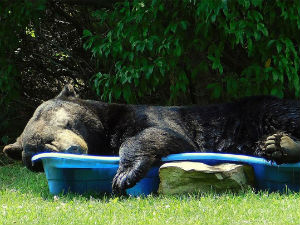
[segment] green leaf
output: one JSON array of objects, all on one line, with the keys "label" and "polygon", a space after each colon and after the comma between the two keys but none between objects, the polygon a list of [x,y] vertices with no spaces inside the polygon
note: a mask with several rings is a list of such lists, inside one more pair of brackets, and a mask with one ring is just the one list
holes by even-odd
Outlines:
[{"label": "green leaf", "polygon": [[257,6],[261,7],[262,5],[263,0],[251,0],[252,4],[256,7]]},{"label": "green leaf", "polygon": [[134,53],[133,52],[129,52],[128,57],[130,62],[133,62],[134,57]]},{"label": "green leaf", "polygon": [[207,85],[207,89],[212,89],[212,98],[216,99],[220,98],[221,94],[221,85],[218,83],[212,83]]},{"label": "green leaf", "polygon": [[282,88],[278,87],[273,87],[271,91],[271,95],[276,96],[280,98],[282,98],[283,97],[283,93]]},{"label": "green leaf", "polygon": [[186,30],[188,25],[188,22],[186,21],[181,21],[180,24],[183,30]]},{"label": "green leaf", "polygon": [[123,89],[123,96],[126,102],[129,103],[130,103],[131,96],[132,94],[131,89],[129,85],[126,85]]},{"label": "green leaf", "polygon": [[164,10],[164,6],[165,5],[161,4],[159,6],[159,11],[163,11]]},{"label": "green leaf", "polygon": [[84,30],[83,31],[83,36],[84,38],[92,36],[92,35],[91,31],[90,31],[86,29]]},{"label": "green leaf", "polygon": [[282,44],[279,42],[277,42],[276,45],[277,53],[280,53],[282,49]]},{"label": "green leaf", "polygon": [[275,83],[279,78],[279,74],[275,69],[272,74],[273,80]]},{"label": "green leaf", "polygon": [[147,40],[147,47],[149,51],[152,51],[153,49],[153,40],[151,39],[149,40]]},{"label": "green leaf", "polygon": [[247,41],[248,46],[247,44],[248,50],[248,56],[252,56],[254,52],[253,42],[252,39],[249,38]]},{"label": "green leaf", "polygon": [[257,30],[261,31],[262,32],[264,36],[268,36],[268,31],[264,24],[262,23],[258,23],[257,26]]},{"label": "green leaf", "polygon": [[254,37],[256,41],[259,41],[261,37],[261,34],[259,32],[255,31],[254,33]]},{"label": "green leaf", "polygon": [[182,52],[182,49],[180,45],[177,45],[175,49],[175,54],[177,57],[181,56]]},{"label": "green leaf", "polygon": [[151,66],[147,66],[146,73],[145,75],[146,79],[150,79],[151,74],[152,75],[154,67],[154,65],[149,65]]},{"label": "green leaf", "polygon": [[275,40],[270,40],[269,42],[268,40],[267,47],[268,48],[269,48],[277,41]]},{"label": "green leaf", "polygon": [[114,95],[116,99],[119,99],[121,95],[122,91],[120,87],[115,87],[117,88],[113,89]]},{"label": "green leaf", "polygon": [[145,46],[145,42],[139,42],[139,43],[136,47],[137,52],[144,52],[146,44]]}]

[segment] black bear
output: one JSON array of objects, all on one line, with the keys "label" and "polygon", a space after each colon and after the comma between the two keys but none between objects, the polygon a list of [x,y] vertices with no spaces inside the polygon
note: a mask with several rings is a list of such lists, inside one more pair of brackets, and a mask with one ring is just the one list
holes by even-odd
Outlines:
[{"label": "black bear", "polygon": [[4,151],[10,158],[23,160],[28,169],[36,171],[41,169],[38,165],[32,166],[31,157],[39,152],[63,152],[67,149],[71,153],[98,155],[120,155],[120,161],[119,168],[112,185],[114,193],[123,193],[126,189],[135,185],[146,173],[153,164],[160,161],[161,157],[174,153],[191,152],[212,152],[244,154],[254,156],[261,156],[278,163],[291,163],[300,161],[300,105],[298,100],[283,100],[273,97],[262,96],[258,97],[250,97],[233,102],[206,106],[195,106],[169,107],[140,105],[110,104],[97,101],[85,100],[78,98],[72,86],[68,84],[57,97],[45,102],[38,107],[22,133],[15,143],[5,146]]}]

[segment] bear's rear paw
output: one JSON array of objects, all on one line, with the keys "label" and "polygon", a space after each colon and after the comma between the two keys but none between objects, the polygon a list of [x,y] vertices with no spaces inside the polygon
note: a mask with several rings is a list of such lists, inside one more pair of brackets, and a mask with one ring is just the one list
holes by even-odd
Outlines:
[{"label": "bear's rear paw", "polygon": [[268,160],[274,161],[278,164],[296,162],[299,160],[300,156],[300,150],[299,143],[296,142],[292,139],[286,134],[282,133],[277,133],[279,134],[274,134],[268,137],[267,138],[262,149],[262,156]]}]

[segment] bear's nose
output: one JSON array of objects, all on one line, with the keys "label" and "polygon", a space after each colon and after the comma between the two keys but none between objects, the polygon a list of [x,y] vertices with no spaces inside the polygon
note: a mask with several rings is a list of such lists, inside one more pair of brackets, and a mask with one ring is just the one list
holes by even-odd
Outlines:
[{"label": "bear's nose", "polygon": [[67,153],[80,154],[85,154],[85,150],[80,147],[82,146],[77,145],[73,145],[71,146],[68,148],[67,148],[65,152]]}]

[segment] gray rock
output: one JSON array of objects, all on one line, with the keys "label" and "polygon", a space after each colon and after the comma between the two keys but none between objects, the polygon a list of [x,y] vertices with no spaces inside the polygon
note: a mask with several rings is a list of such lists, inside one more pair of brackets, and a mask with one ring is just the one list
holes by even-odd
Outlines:
[{"label": "gray rock", "polygon": [[159,172],[160,180],[159,191],[158,189],[159,194],[178,194],[198,192],[203,193],[213,191],[220,193],[230,191],[234,192],[245,189],[254,184],[254,172],[252,166],[246,165],[225,163],[219,165],[211,166],[198,162],[182,161],[184,162],[174,162],[166,163],[161,166]]}]

